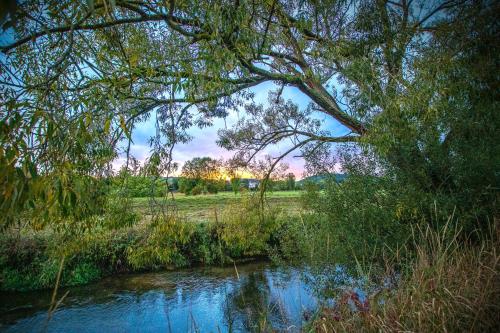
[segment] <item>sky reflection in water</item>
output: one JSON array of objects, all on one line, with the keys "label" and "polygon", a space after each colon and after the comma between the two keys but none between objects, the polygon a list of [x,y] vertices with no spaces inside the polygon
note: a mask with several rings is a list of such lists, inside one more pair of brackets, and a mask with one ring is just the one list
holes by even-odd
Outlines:
[{"label": "sky reflection in water", "polygon": [[[223,268],[195,268],[178,272],[167,272],[127,275],[108,278],[94,284],[71,289],[67,298],[53,316],[47,327],[47,332],[204,332],[253,331],[264,324],[278,330],[298,331],[303,323],[304,312],[310,312],[316,308],[318,303],[309,282],[305,282],[299,269],[286,269],[273,267],[266,263],[251,263],[238,267],[240,277],[238,281],[233,267]],[[50,291],[25,293],[0,293],[1,331],[12,332],[42,332],[45,328]]]}]

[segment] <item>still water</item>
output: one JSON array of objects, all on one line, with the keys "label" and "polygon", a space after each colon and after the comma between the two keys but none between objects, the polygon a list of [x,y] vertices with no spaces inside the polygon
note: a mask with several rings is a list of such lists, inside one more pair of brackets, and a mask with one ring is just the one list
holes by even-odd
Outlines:
[{"label": "still water", "polygon": [[59,296],[69,290],[69,294],[47,323],[47,311],[51,296],[51,291],[20,293],[0,293],[0,331],[11,332],[231,332],[243,332],[259,330],[259,326],[280,331],[298,332],[304,323],[304,318],[318,307],[319,301],[314,290],[313,281],[304,278],[304,271],[296,268],[279,268],[263,262],[240,265],[237,267],[238,277],[234,267],[218,268],[196,268],[179,271],[125,275],[111,277],[90,285],[60,290]]}]

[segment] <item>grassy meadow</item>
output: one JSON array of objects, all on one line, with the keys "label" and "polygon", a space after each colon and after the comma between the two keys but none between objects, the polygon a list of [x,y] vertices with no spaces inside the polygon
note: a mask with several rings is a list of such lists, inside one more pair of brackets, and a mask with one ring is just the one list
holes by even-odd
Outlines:
[{"label": "grassy meadow", "polygon": [[[231,206],[237,205],[245,194],[240,193],[236,194],[232,192],[220,192],[215,194],[188,195],[178,192],[174,194],[173,201],[170,195],[167,200],[165,197],[148,198],[150,197],[132,198],[132,202],[133,210],[137,212],[146,220],[150,219],[152,215],[152,209],[160,207],[163,203],[167,207],[175,207],[178,217],[189,222],[209,222],[215,220],[216,214],[220,215],[224,208]],[[294,215],[299,212],[301,206],[300,199],[302,191],[275,191],[266,193],[266,204],[273,208],[286,210],[288,214]],[[260,192],[248,192],[254,196],[259,196]]]}]

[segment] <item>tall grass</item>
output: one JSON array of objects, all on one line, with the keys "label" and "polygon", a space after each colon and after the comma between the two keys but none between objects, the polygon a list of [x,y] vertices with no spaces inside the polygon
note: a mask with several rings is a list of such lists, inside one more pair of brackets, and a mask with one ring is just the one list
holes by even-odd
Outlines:
[{"label": "tall grass", "polygon": [[146,223],[137,223],[137,219],[122,217],[128,221],[123,222],[116,211],[97,220],[96,225],[81,233],[68,235],[51,230],[16,233],[10,231],[0,235],[0,290],[26,290],[51,288],[57,280],[60,257],[64,256],[68,259],[60,276],[61,286],[79,285],[94,281],[105,276],[121,272],[144,271],[183,267],[195,264],[214,265],[232,264],[233,260],[246,260],[267,255],[267,251],[275,242],[273,237],[283,220],[279,219],[279,208],[271,207],[266,209],[266,216],[262,222],[259,218],[259,202],[257,196],[243,195],[219,210],[214,206],[210,212],[212,220],[202,223],[189,223],[184,215],[176,211],[171,215],[159,214]]},{"label": "tall grass", "polygon": [[[387,291],[382,301],[379,293],[370,297],[362,304],[353,292],[346,293],[333,308],[323,309],[310,327],[312,331],[325,332],[498,332],[500,328],[500,286],[499,263],[500,227],[497,219],[491,228],[489,235],[481,235],[480,242],[464,241],[459,230],[449,230],[449,224],[439,231],[428,227],[415,229],[414,238],[415,254],[396,289]],[[400,263],[401,258],[396,258],[395,263]]]}]

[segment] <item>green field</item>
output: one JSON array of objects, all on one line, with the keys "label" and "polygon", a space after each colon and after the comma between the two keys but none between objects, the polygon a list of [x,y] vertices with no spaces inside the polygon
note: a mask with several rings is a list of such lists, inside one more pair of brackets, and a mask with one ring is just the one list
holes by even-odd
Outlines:
[{"label": "green field", "polygon": [[[148,197],[138,198],[132,198],[133,202],[134,208],[144,216],[146,220],[152,215],[152,209],[160,207],[162,204],[168,207],[175,207],[179,216],[190,222],[203,222],[215,220],[216,211],[219,216],[225,206],[237,204],[243,199],[242,194],[235,194],[232,192],[221,192],[217,194],[189,195],[178,193],[174,193],[174,201],[169,197],[168,202],[164,197],[152,199]],[[272,207],[280,207],[293,214],[298,212],[300,208],[300,201],[301,191],[275,191],[266,194],[266,202]],[[243,195],[260,195],[260,193],[245,194]]]}]

